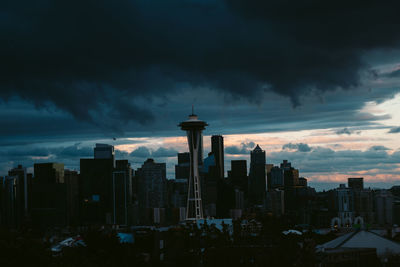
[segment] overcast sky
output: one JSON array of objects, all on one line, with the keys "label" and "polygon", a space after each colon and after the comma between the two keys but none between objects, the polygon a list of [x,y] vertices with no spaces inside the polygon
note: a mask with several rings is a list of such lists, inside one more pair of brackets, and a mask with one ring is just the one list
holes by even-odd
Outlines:
[{"label": "overcast sky", "polygon": [[267,153],[267,162],[277,164],[286,158],[318,189],[335,187],[349,177],[364,177],[370,186],[389,187],[400,182],[400,26],[399,5],[372,1],[331,2],[321,1],[248,1],[244,0],[220,1],[193,0],[165,1],[17,1],[0,2],[0,175],[5,175],[10,168],[20,163],[31,168],[35,162],[64,162],[67,168],[79,169],[79,158],[93,156],[93,147],[96,142],[115,144],[118,159],[128,158],[136,169],[149,156],[160,162],[167,162],[169,179],[174,177],[173,166],[176,162],[176,153],[188,150],[184,134],[177,126],[191,111],[192,104],[199,117],[209,123],[204,139],[205,151],[210,151],[210,134],[220,134],[225,137],[226,169],[230,169],[230,159],[249,159],[249,151],[258,143]]}]

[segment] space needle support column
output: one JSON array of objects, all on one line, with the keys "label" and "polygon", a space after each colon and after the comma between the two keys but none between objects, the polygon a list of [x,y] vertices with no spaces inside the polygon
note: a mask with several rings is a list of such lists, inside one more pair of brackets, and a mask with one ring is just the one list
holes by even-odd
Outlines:
[{"label": "space needle support column", "polygon": [[202,132],[208,124],[206,122],[199,120],[197,116],[191,113],[188,120],[180,123],[179,126],[183,130],[187,132],[188,143],[190,154],[190,174],[188,184],[188,196],[186,214],[186,220],[191,221],[195,221],[203,219],[203,211],[201,195],[201,186],[199,174],[199,157],[202,153]]}]

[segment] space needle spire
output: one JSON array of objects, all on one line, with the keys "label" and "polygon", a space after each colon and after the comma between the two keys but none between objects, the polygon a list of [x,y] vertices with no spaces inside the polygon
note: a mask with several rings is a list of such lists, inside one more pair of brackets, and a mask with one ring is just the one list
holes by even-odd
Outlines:
[{"label": "space needle spire", "polygon": [[202,162],[202,159],[199,159],[199,155],[202,155],[202,132],[208,124],[206,122],[199,120],[197,115],[194,114],[193,105],[192,106],[192,113],[186,121],[180,123],[178,126],[187,133],[188,144],[190,153],[190,173],[188,187],[188,194],[186,214],[186,221],[196,221],[204,218],[203,215],[203,209],[201,195],[201,190],[199,172],[199,162]]}]

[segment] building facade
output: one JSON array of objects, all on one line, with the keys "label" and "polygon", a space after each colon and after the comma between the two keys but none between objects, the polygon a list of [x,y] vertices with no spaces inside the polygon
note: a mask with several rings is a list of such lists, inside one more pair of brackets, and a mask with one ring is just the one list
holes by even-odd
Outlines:
[{"label": "building facade", "polygon": [[266,160],[266,155],[264,150],[262,150],[258,144],[250,154],[251,160],[250,164],[249,181],[249,200],[252,205],[263,205],[265,198],[265,194],[267,189],[266,172],[266,166],[265,168]]}]

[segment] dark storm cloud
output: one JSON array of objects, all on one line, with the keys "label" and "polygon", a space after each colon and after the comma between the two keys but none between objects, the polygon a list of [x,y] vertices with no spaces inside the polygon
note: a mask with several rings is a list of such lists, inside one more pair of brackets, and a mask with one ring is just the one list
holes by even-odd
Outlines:
[{"label": "dark storm cloud", "polygon": [[71,146],[65,147],[58,149],[53,149],[53,153],[57,155],[57,157],[63,158],[65,157],[78,159],[81,158],[89,157],[93,157],[93,148],[91,147],[80,147],[78,142],[77,144]]},{"label": "dark storm cloud", "polygon": [[167,148],[161,147],[156,150],[152,152],[152,157],[158,158],[159,157],[177,157],[178,151],[172,148]]},{"label": "dark storm cloud", "polygon": [[141,146],[137,148],[129,154],[131,157],[135,157],[142,158],[150,157],[151,153],[151,152],[148,148],[144,146]]},{"label": "dark storm cloud", "polygon": [[[337,130],[337,131],[334,132],[338,135],[346,134],[349,135],[356,133],[354,134],[361,134],[361,131],[357,131],[349,129],[350,128],[345,127],[345,128]],[[382,119],[384,119],[383,117]]]},{"label": "dark storm cloud", "polygon": [[129,157],[129,153],[127,152],[116,149],[115,150],[115,157],[118,159],[125,159]]},{"label": "dark storm cloud", "polygon": [[400,160],[400,150],[396,151],[390,154],[384,146],[374,146],[364,151],[358,150],[343,150],[335,151],[329,148],[321,147],[313,147],[309,153],[305,153],[298,151],[283,150],[278,152],[272,152],[268,154],[268,161],[276,164],[284,159],[287,159],[292,162],[292,166],[299,169],[302,173],[347,173],[357,171],[371,170],[375,169],[379,170],[379,174],[398,174],[396,169],[397,165]]},{"label": "dark storm cloud", "polygon": [[395,128],[391,128],[388,132],[389,133],[400,133],[400,127],[393,127]]},{"label": "dark storm cloud", "polygon": [[337,131],[336,130],[336,134],[340,135],[343,134],[351,135],[352,133],[348,128],[345,128],[341,129]]},{"label": "dark storm cloud", "polygon": [[386,76],[391,78],[400,77],[400,69],[398,69],[396,70],[391,72],[386,75]]},{"label": "dark storm cloud", "polygon": [[282,149],[284,150],[288,149],[289,150],[295,150],[299,152],[309,152],[311,151],[311,147],[307,144],[303,143],[299,143],[293,144],[294,143],[283,144]]},{"label": "dark storm cloud", "polygon": [[390,150],[390,149],[384,146],[373,146],[368,149],[372,151],[377,151]]},{"label": "dark storm cloud", "polygon": [[239,146],[229,146],[225,148],[225,152],[228,154],[237,155],[245,155],[249,154],[252,148],[255,147],[255,143],[253,142],[244,142]]},{"label": "dark storm cloud", "polygon": [[[0,146],[7,146],[23,144],[54,142],[58,144],[65,143],[72,144],[78,142],[92,146],[95,142],[102,143],[109,143],[114,145],[145,142],[140,140],[130,140],[125,137],[174,136],[185,134],[177,128],[177,123],[185,118],[191,109],[190,105],[185,108],[181,103],[186,103],[190,97],[197,99],[199,105],[195,106],[195,112],[210,125],[206,130],[204,134],[237,134],[307,130],[318,129],[344,128],[362,130],[366,130],[372,127],[383,127],[379,122],[388,118],[388,116],[374,116],[370,114],[360,113],[364,103],[375,99],[393,95],[397,91],[394,89],[380,88],[367,93],[361,89],[328,93],[325,97],[326,101],[321,102],[315,97],[306,99],[303,106],[295,109],[287,108],[290,104],[288,99],[278,96],[273,93],[266,94],[268,102],[261,106],[253,105],[240,101],[236,103],[225,104],[221,93],[211,90],[196,90],[170,97],[164,106],[159,106],[163,101],[156,101],[157,105],[152,108],[158,119],[156,123],[148,125],[137,125],[123,124],[124,133],[115,133],[108,128],[100,129],[87,122],[77,121],[70,115],[66,113],[47,109],[36,110],[33,105],[13,100],[6,103],[0,103]],[[143,100],[143,106],[152,106],[151,101]]]},{"label": "dark storm cloud", "polygon": [[29,147],[21,146],[16,148],[14,147],[10,149],[4,149],[0,152],[0,156],[10,159],[10,160],[21,157],[29,158],[36,157],[46,157],[50,155],[51,153],[50,149],[43,147]]},{"label": "dark storm cloud", "polygon": [[139,147],[132,151],[129,155],[129,156],[137,158],[147,158],[151,157],[155,158],[168,157],[176,157],[178,152],[178,151],[173,148],[169,148],[161,147],[155,150],[150,149],[147,147],[143,146],[139,146]]},{"label": "dark storm cloud", "polygon": [[225,148],[225,152],[228,154],[238,155],[243,154],[241,155],[245,154],[247,154],[250,152],[245,149],[243,150],[242,148],[235,146],[229,146]]},{"label": "dark storm cloud", "polygon": [[77,119],[90,122],[100,127],[107,126],[119,132],[130,120],[145,124],[155,119],[155,114],[149,111],[152,106],[141,106],[141,98],[151,99],[155,96],[172,94],[186,88],[209,87],[235,97],[243,97],[256,102],[263,101],[258,92],[270,90],[290,98],[293,105],[300,105],[299,96],[315,94],[339,88],[349,89],[360,84],[360,74],[369,68],[361,57],[364,53],[375,49],[397,47],[400,38],[398,6],[379,2],[347,3],[345,9],[338,3],[310,1],[298,1],[290,4],[283,1],[176,1],[41,1],[2,1],[0,17],[0,51],[1,61],[0,98],[7,99],[15,94],[41,108],[51,105],[72,115]]},{"label": "dark storm cloud", "polygon": [[54,160],[58,158],[63,159],[78,159],[84,157],[93,157],[93,147],[81,147],[79,143],[73,145],[69,146],[54,147],[34,146],[19,146],[3,147],[0,153],[0,157],[3,157],[9,160],[17,160],[23,158],[28,158],[32,159],[37,158],[44,158],[53,157]]},{"label": "dark storm cloud", "polygon": [[46,146],[38,146],[29,144],[16,146],[5,146],[0,149],[0,175],[5,175],[9,169],[20,164],[27,167],[33,167],[34,163],[53,162],[60,162],[65,164],[66,168],[79,169],[79,158],[89,158],[93,157],[93,147],[82,146],[79,143],[67,146],[50,147]]}]

